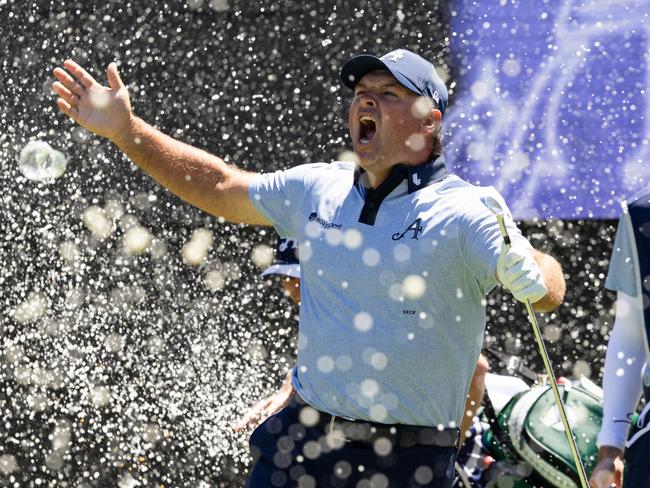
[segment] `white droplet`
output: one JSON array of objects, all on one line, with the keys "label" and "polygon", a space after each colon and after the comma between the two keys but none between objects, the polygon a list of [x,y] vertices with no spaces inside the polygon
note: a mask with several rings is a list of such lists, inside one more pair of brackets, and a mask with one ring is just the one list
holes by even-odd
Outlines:
[{"label": "white droplet", "polygon": [[29,179],[35,181],[40,181],[54,179],[59,177],[64,173],[67,166],[67,159],[63,153],[54,149],[46,141],[30,141],[21,151],[19,159],[19,169],[24,176]]},{"label": "white droplet", "polygon": [[192,266],[198,266],[204,263],[207,257],[208,253],[208,249],[203,243],[191,240],[182,247],[181,253],[185,264]]},{"label": "white droplet", "polygon": [[616,371],[616,376],[621,377],[625,374],[625,370],[622,368],[618,368]]},{"label": "white droplet", "polygon": [[415,469],[414,478],[418,484],[423,485],[428,485],[433,479],[433,472],[429,466],[423,465]]},{"label": "white droplet", "polygon": [[127,472],[121,476],[117,484],[117,488],[136,488],[142,484],[134,478],[133,478],[131,474]]},{"label": "white droplet", "polygon": [[301,423],[306,427],[311,427],[315,426],[318,422],[320,416],[318,411],[311,407],[305,406],[300,410],[299,415],[299,419]]},{"label": "white droplet", "polygon": [[59,253],[61,257],[65,262],[69,266],[75,266],[79,263],[80,255],[81,254],[78,246],[75,242],[71,241],[65,241],[60,244],[59,249]]},{"label": "white droplet", "polygon": [[481,100],[489,95],[489,89],[488,84],[480,80],[473,83],[470,88],[471,93],[473,97],[477,100]]},{"label": "white droplet", "polygon": [[213,238],[213,233],[211,230],[204,228],[195,229],[192,233],[191,240],[197,243],[206,247],[212,247],[214,239]]},{"label": "white droplet", "polygon": [[162,437],[161,428],[156,424],[150,423],[144,425],[142,437],[145,442],[152,443],[158,442]]},{"label": "white droplet", "polygon": [[590,377],[592,370],[590,364],[583,360],[577,360],[572,368],[573,376],[579,378],[582,376]]},{"label": "white droplet", "polygon": [[18,465],[15,456],[9,454],[5,454],[0,456],[0,471],[3,475],[7,476],[13,473],[18,469]]},{"label": "white droplet", "polygon": [[131,214],[124,214],[119,218],[118,223],[119,228],[125,231],[135,226],[140,225],[138,220],[136,216]]},{"label": "white droplet", "polygon": [[392,450],[392,442],[388,438],[384,437],[379,437],[381,438],[376,439],[373,444],[373,448],[376,454],[384,457],[388,455]]},{"label": "white droplet", "polygon": [[97,407],[102,407],[107,406],[110,402],[111,397],[111,393],[110,389],[106,386],[102,385],[92,387],[89,393],[91,403]]},{"label": "white droplet", "polygon": [[551,342],[554,342],[559,340],[561,336],[562,331],[561,327],[554,325],[546,325],[543,330],[544,339]]},{"label": "white droplet", "polygon": [[518,60],[511,58],[503,61],[502,70],[505,75],[510,77],[514,77],[518,76],[521,70],[521,66]]},{"label": "white droplet", "polygon": [[90,89],[88,92],[90,104],[94,107],[93,108],[100,111],[104,109],[110,104],[111,98],[109,90],[103,88],[101,89]]},{"label": "white droplet", "polygon": [[121,334],[117,333],[113,333],[109,335],[104,339],[104,344],[107,351],[112,353],[116,353],[122,350],[125,344],[125,338]]},{"label": "white droplet", "polygon": [[325,231],[325,239],[328,244],[332,246],[337,246],[343,242],[344,235],[339,229],[331,228]]},{"label": "white droplet", "polygon": [[370,359],[370,363],[373,368],[377,370],[381,370],[385,369],[388,363],[388,359],[386,355],[380,352],[375,352]]},{"label": "white droplet", "polygon": [[380,404],[373,404],[369,410],[369,414],[372,419],[377,422],[382,422],[386,419],[387,415],[387,410],[385,406]]},{"label": "white droplet", "polygon": [[423,149],[426,143],[426,139],[422,134],[414,133],[409,136],[405,141],[405,145],[414,151],[419,151]]},{"label": "white droplet", "polygon": [[41,318],[47,311],[49,307],[49,302],[47,298],[43,293],[37,292],[32,292],[26,300],[17,306],[14,310],[14,319],[19,323],[26,323],[35,321]]},{"label": "white droplet", "polygon": [[423,96],[419,96],[411,106],[411,112],[415,118],[421,119],[427,117],[430,113],[433,106],[432,101],[428,98]]},{"label": "white droplet", "polygon": [[93,235],[93,236],[99,240],[103,240],[110,236],[113,230],[113,224],[107,217],[103,209],[97,206],[90,206],[83,211],[82,220],[84,224]]},{"label": "white droplet", "polygon": [[228,0],[210,0],[210,8],[217,12],[225,12],[229,10],[230,6]]},{"label": "white droplet", "polygon": [[405,262],[410,259],[411,251],[409,246],[404,244],[397,244],[393,250],[393,255],[396,261],[401,262]]},{"label": "white droplet", "polygon": [[355,315],[353,319],[354,326],[357,331],[361,332],[365,332],[369,331],[372,327],[373,323],[373,318],[369,313],[365,312],[360,312]]},{"label": "white droplet", "polygon": [[129,254],[139,254],[145,251],[150,247],[152,240],[152,235],[145,227],[138,225],[130,228],[124,234],[122,242],[124,251]]},{"label": "white droplet", "polygon": [[344,162],[350,162],[358,165],[359,159],[358,155],[355,152],[347,150],[346,151],[342,151],[338,156],[337,160]]},{"label": "white droplet", "polygon": [[335,368],[335,361],[331,356],[325,355],[318,358],[317,362],[317,366],[318,370],[324,373],[330,373]]},{"label": "white droplet", "polygon": [[298,253],[298,258],[301,263],[306,262],[310,260],[313,254],[313,250],[309,242],[307,242],[300,245],[299,244]]},{"label": "white droplet", "polygon": [[402,285],[402,293],[404,297],[411,300],[415,300],[421,298],[425,294],[426,290],[426,283],[423,277],[416,275],[409,275],[403,280]]},{"label": "white droplet", "polygon": [[322,227],[315,221],[310,221],[305,224],[305,234],[308,238],[313,239],[317,239],[323,231]]},{"label": "white droplet", "polygon": [[265,244],[261,244],[254,247],[251,253],[251,261],[260,269],[269,267],[273,261],[274,252],[272,248]]},{"label": "white droplet", "polygon": [[369,249],[364,250],[362,254],[362,260],[365,265],[369,267],[373,267],[379,264],[380,260],[380,253],[376,249],[372,248],[367,248]]},{"label": "white droplet", "polygon": [[118,200],[111,199],[106,201],[103,208],[106,216],[112,220],[116,220],[120,218],[124,215],[125,211],[124,205]]},{"label": "white droplet", "polygon": [[369,398],[372,398],[378,394],[380,389],[378,382],[376,380],[369,378],[362,380],[360,386],[361,394]]},{"label": "white droplet", "polygon": [[212,291],[218,291],[224,288],[225,284],[225,279],[222,272],[219,270],[212,270],[207,272],[204,278],[204,283],[206,287]]},{"label": "white droplet", "polygon": [[358,230],[354,229],[350,229],[345,231],[343,239],[344,245],[349,249],[356,249],[360,247],[363,241],[363,236]]},{"label": "white droplet", "polygon": [[155,259],[161,259],[168,253],[167,244],[163,241],[157,238],[153,238],[149,250],[150,255]]}]

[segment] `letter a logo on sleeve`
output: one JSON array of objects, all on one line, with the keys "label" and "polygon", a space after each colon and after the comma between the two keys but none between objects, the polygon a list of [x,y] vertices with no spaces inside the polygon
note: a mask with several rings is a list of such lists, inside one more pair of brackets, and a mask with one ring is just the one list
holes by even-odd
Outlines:
[{"label": "letter a logo on sleeve", "polygon": [[412,232],[411,239],[418,239],[418,236],[422,233],[423,229],[421,222],[421,218],[417,218],[413,223],[408,226],[404,232],[398,232],[392,235],[392,240],[400,240],[406,236],[407,234]]}]

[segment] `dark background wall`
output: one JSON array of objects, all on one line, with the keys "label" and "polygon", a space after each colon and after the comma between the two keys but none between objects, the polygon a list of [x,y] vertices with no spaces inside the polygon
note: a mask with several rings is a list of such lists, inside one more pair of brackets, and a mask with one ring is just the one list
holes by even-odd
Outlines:
[{"label": "dark background wall", "polygon": [[[261,172],[334,157],[349,146],[344,113],[351,95],[337,83],[340,64],[358,52],[383,53],[400,46],[416,50],[448,72],[452,93],[464,89],[447,47],[449,9],[446,2],[342,1],[264,2],[194,0],[186,2],[0,2],[0,35],[4,52],[0,74],[0,181],[2,188],[0,251],[1,323],[0,404],[5,422],[0,439],[0,486],[36,486],[37,480],[53,486],[141,486],[239,486],[248,461],[245,435],[235,435],[230,428],[247,407],[277,386],[292,360],[296,309],[281,295],[278,281],[261,279],[249,256],[256,245],[273,243],[272,231],[224,224],[180,202],[131,165],[111,144],[81,131],[57,113],[50,87],[52,69],[70,56],[105,83],[104,69],[110,61],[117,60],[137,114],[177,138],[223,156],[240,167]],[[523,222],[522,227],[535,246],[558,257],[565,270],[568,286],[566,302],[556,313],[541,318],[557,374],[585,373],[599,381],[607,335],[612,322],[612,294],[603,290],[615,221],[557,221]],[[523,356],[534,369],[542,370],[522,306],[498,289],[490,296],[487,345]],[[125,254],[120,246],[129,219],[116,219],[111,237],[98,241],[82,224],[83,209],[115,200],[167,247],[166,253]],[[31,139],[45,140],[70,156],[66,173],[53,183],[27,181],[16,168],[20,150]],[[197,227],[212,230],[215,241],[203,266],[184,265],[180,251]],[[35,296],[45,305],[33,320],[16,317],[22,303]],[[61,259],[60,244],[74,241],[80,250],[76,266]],[[217,270],[225,280],[224,288],[214,291],[204,285],[206,273]],[[120,347],[107,347],[115,339]]]}]

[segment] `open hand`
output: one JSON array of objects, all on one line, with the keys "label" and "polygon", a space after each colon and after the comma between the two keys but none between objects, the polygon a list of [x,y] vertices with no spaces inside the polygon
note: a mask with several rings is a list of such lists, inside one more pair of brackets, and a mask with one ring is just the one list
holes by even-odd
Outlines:
[{"label": "open hand", "polygon": [[107,70],[109,87],[104,86],[99,83],[84,69],[72,60],[65,60],[63,69],[58,67],[52,72],[57,79],[51,87],[59,97],[56,102],[59,110],[74,120],[80,125],[96,134],[115,141],[119,139],[126,131],[133,115],[131,109],[128,91],[121,79],[115,63],[110,63]]}]

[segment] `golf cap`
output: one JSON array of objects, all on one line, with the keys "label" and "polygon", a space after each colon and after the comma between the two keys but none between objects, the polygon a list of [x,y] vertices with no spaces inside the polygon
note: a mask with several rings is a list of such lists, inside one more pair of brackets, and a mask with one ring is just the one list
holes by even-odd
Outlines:
[{"label": "golf cap", "polygon": [[365,54],[355,56],[343,65],[340,75],[341,80],[344,85],[353,90],[357,82],[366,74],[375,70],[387,70],[405,87],[418,94],[429,98],[443,115],[448,104],[448,92],[444,83],[437,73],[434,66],[428,61],[416,54],[405,49],[397,49],[381,57]]},{"label": "golf cap", "polygon": [[274,274],[288,276],[294,278],[300,278],[300,268],[298,258],[298,242],[294,239],[279,239],[276,246],[276,258],[275,262],[261,273],[261,276],[273,275]]}]

